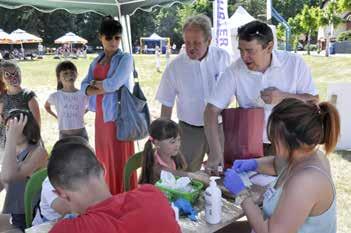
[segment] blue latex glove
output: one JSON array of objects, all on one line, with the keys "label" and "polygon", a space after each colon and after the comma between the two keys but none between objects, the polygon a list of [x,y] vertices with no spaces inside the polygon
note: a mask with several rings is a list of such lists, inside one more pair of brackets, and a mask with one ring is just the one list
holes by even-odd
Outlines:
[{"label": "blue latex glove", "polygon": [[184,214],[187,215],[188,218],[193,221],[197,221],[197,214],[195,210],[193,208],[191,204],[188,200],[182,198],[178,198],[174,203],[175,206],[178,207],[179,211],[180,214]]},{"label": "blue latex glove", "polygon": [[255,171],[257,170],[258,164],[256,159],[248,159],[246,160],[238,160],[234,161],[232,168],[233,169],[238,173],[244,172]]},{"label": "blue latex glove", "polygon": [[243,182],[237,172],[233,169],[227,169],[225,173],[224,181],[224,185],[232,194],[237,195],[246,188]]}]

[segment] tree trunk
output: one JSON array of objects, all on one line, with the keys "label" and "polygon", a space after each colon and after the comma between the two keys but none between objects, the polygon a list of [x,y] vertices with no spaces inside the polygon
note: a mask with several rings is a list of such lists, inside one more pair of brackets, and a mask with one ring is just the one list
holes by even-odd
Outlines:
[{"label": "tree trunk", "polygon": [[310,42],[311,39],[310,35],[310,31],[307,35],[307,55],[310,55]]}]

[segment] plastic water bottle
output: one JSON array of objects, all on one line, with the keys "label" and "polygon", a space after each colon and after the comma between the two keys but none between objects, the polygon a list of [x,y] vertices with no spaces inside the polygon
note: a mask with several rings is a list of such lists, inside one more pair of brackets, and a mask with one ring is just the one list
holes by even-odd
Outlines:
[{"label": "plastic water bottle", "polygon": [[205,220],[210,224],[216,224],[220,222],[221,221],[222,207],[222,198],[221,200],[222,195],[221,190],[217,187],[216,180],[221,178],[219,177],[210,177],[210,183],[209,187],[205,190]]}]

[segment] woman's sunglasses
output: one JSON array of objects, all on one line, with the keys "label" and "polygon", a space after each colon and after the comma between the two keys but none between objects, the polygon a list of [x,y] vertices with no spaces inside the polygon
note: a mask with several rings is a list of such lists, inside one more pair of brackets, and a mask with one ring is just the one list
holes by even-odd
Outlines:
[{"label": "woman's sunglasses", "polygon": [[119,41],[121,38],[121,36],[105,36],[105,40],[110,41],[113,39],[117,41]]}]

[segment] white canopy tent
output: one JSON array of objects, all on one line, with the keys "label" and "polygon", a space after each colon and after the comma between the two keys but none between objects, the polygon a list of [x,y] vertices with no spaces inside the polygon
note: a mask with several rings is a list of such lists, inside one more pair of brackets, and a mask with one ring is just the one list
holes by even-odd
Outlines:
[{"label": "white canopy tent", "polygon": [[14,31],[10,34],[11,39],[14,44],[33,43],[41,43],[43,40],[41,38],[27,32],[21,29],[18,29]]},{"label": "white canopy tent", "polygon": [[53,42],[56,44],[68,44],[69,46],[71,56],[73,51],[72,45],[75,44],[86,44],[88,41],[85,39],[71,32],[69,32],[64,35],[65,36],[60,37]]},{"label": "white canopy tent", "polygon": [[[252,21],[257,20],[247,12],[243,7],[239,6],[232,16],[229,19],[229,23],[228,23],[230,31],[232,44],[233,54],[233,60],[237,59],[240,55],[238,48],[238,40],[237,38],[238,28]],[[276,29],[274,25],[269,25],[271,28],[273,32],[274,42],[274,49],[277,49],[277,42]]]},{"label": "white canopy tent", "polygon": [[12,42],[12,40],[10,34],[7,33],[1,29],[0,30],[0,44],[11,44]]},{"label": "white canopy tent", "polygon": [[67,44],[65,43],[74,44],[86,44],[88,41],[85,39],[71,32],[69,32],[64,35],[65,36],[60,37],[54,41],[54,43],[59,44]]},{"label": "white canopy tent", "polygon": [[43,40],[41,38],[27,32],[21,29],[16,29],[18,30],[13,31],[10,35],[12,41],[11,44],[20,44],[21,46],[21,53],[24,59],[25,55],[23,44],[28,43],[41,43]]}]

